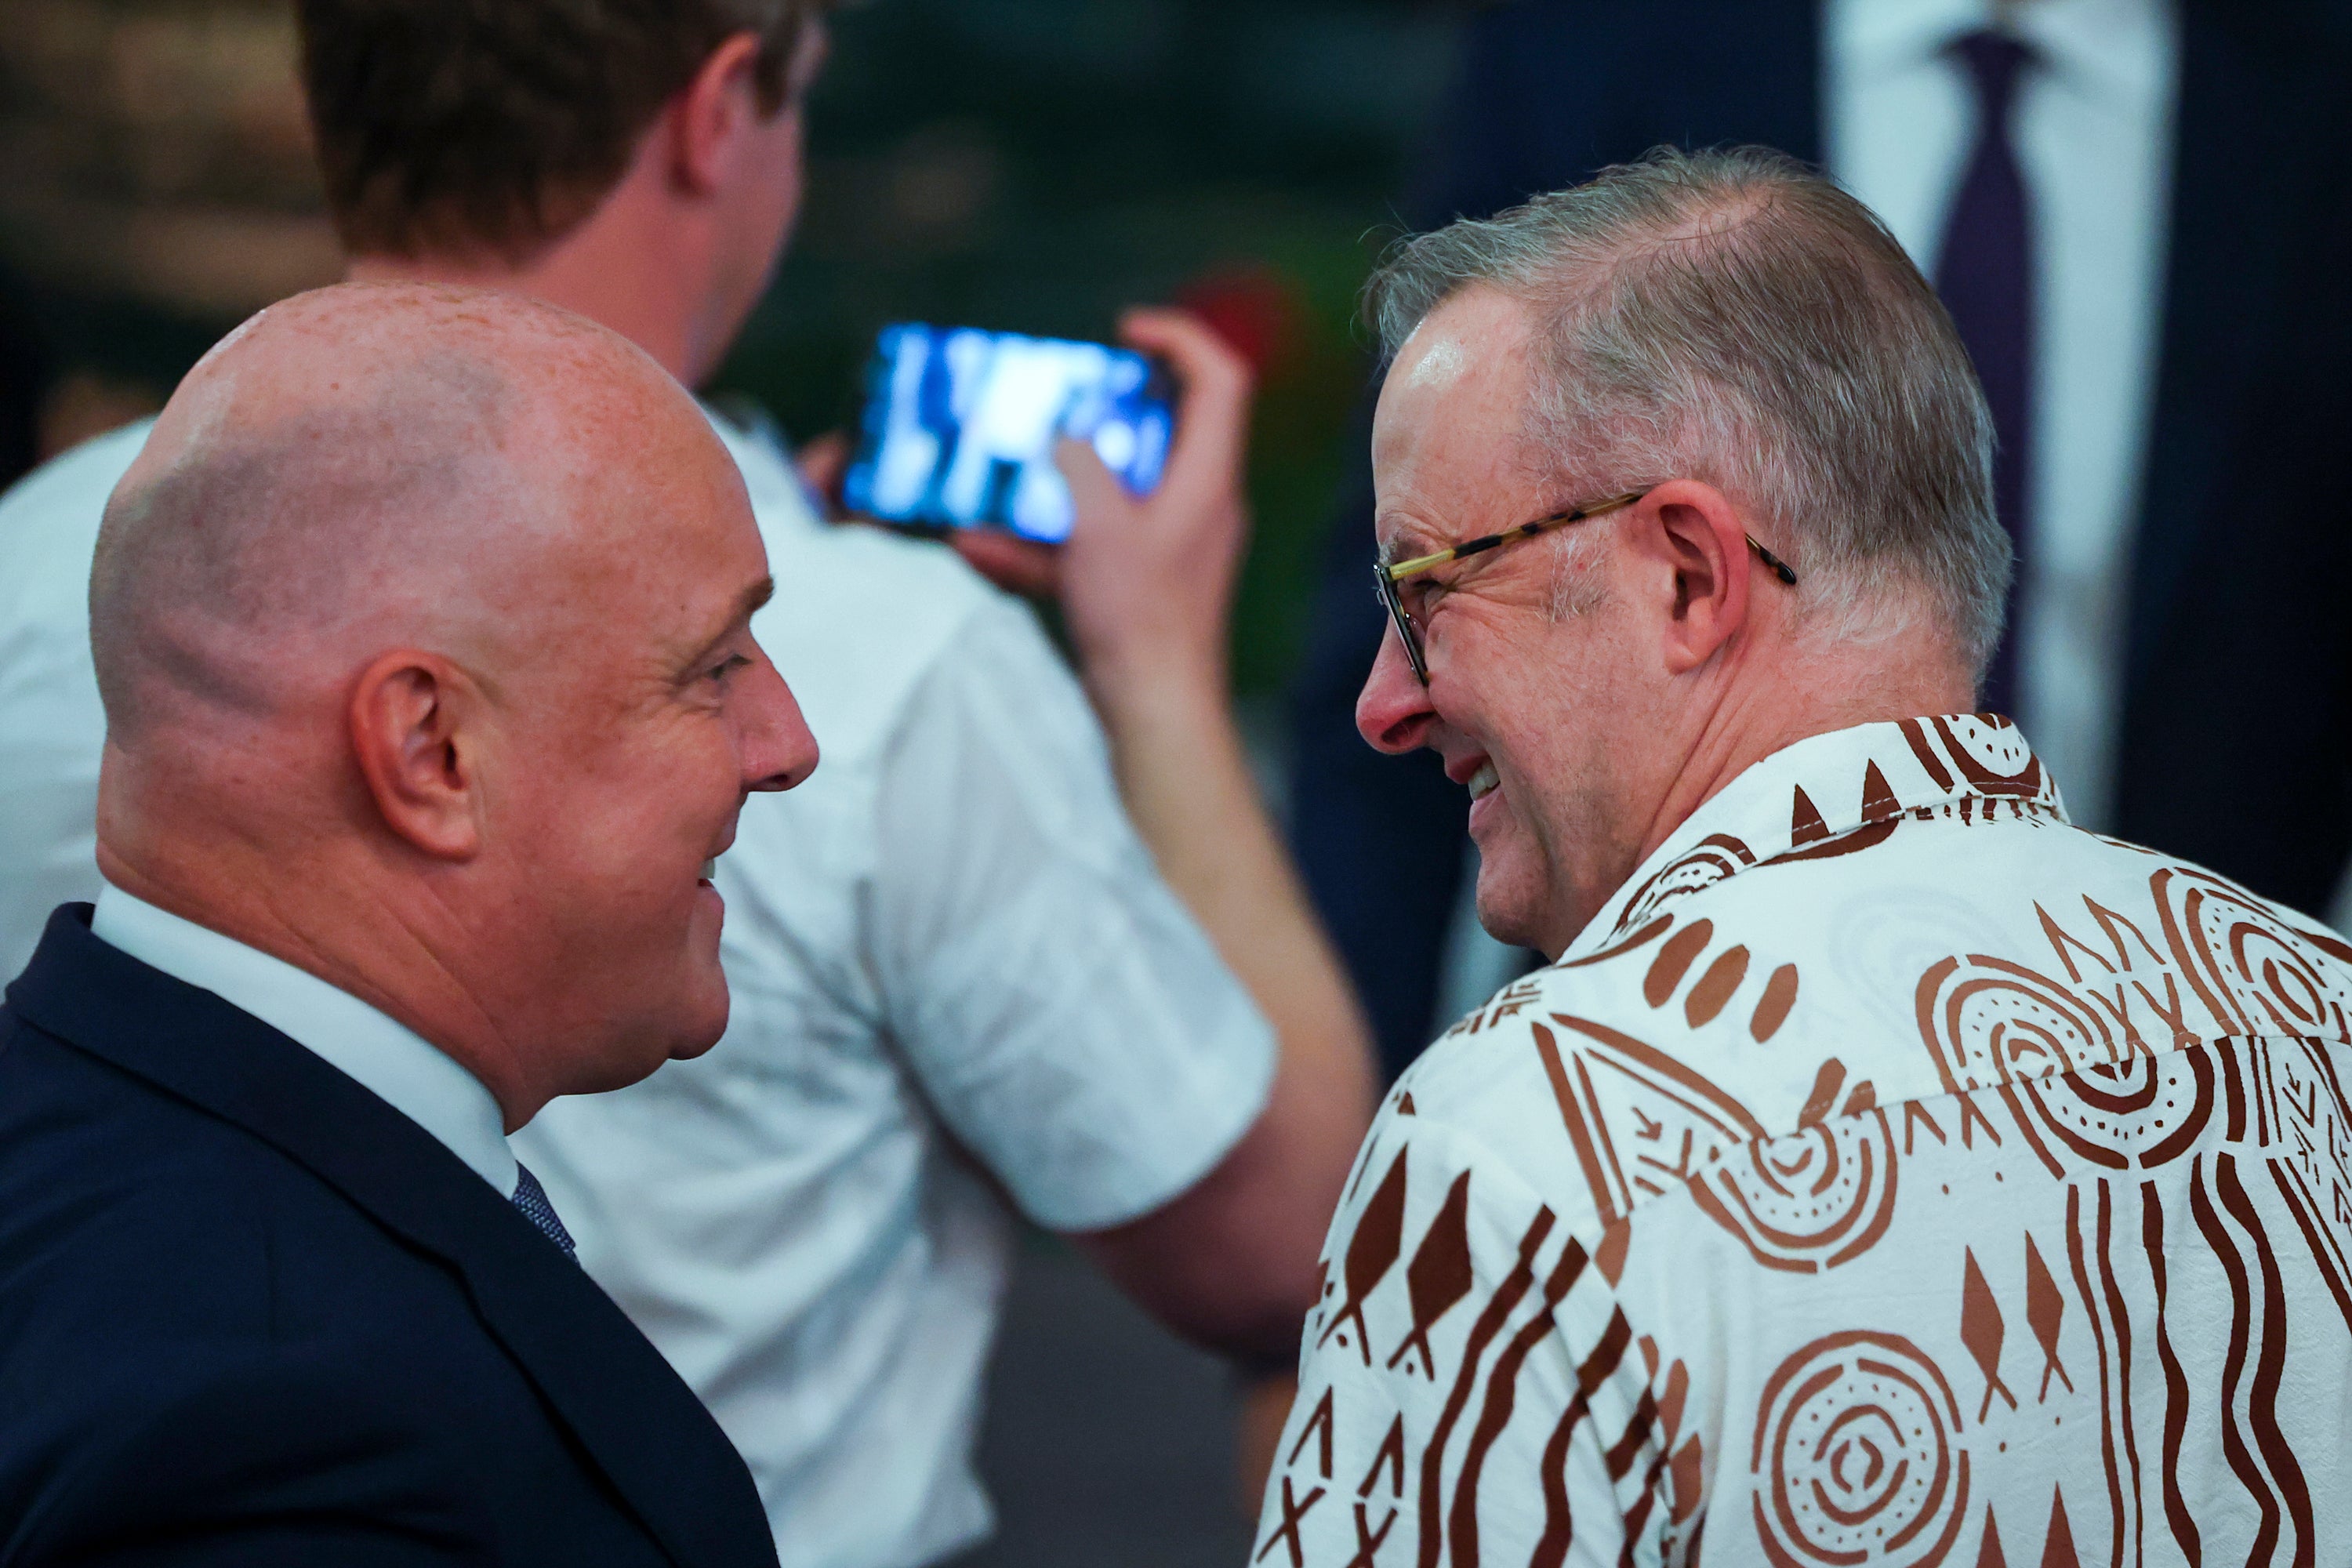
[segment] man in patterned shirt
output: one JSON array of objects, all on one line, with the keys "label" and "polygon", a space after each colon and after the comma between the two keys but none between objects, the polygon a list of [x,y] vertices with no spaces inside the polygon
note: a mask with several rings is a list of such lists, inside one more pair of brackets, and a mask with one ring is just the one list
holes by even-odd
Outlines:
[{"label": "man in patterned shirt", "polygon": [[1870,214],[1828,182],[1771,153],[1654,155],[1486,223],[1461,223],[1405,246],[1372,286],[1391,364],[1374,430],[1382,588],[1397,621],[1360,700],[1359,726],[1383,751],[1433,748],[1469,793],[1484,923],[1556,959],[1454,1027],[1393,1090],[1364,1147],[1324,1252],[1325,1286],[1253,1556],[1269,1568],[1696,1563],[1846,1565],[2340,1562],[2352,1533],[2351,946],[2204,870],[2069,826],[2056,784],[2007,720],[1966,712],[1997,632],[2011,556],[1989,500],[1989,419],[1959,342],[1927,287]]}]

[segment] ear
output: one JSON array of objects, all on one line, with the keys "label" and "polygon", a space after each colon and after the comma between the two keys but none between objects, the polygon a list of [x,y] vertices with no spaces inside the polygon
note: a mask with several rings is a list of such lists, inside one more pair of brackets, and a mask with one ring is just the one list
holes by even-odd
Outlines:
[{"label": "ear", "polygon": [[695,195],[709,194],[721,184],[737,142],[761,116],[752,74],[761,47],[759,36],[746,30],[731,35],[717,47],[665,110],[671,179]]},{"label": "ear", "polygon": [[1712,486],[1678,479],[1654,488],[1636,508],[1631,534],[1653,571],[1645,579],[1656,583],[1664,668],[1677,676],[1704,664],[1747,626],[1751,608],[1751,573],[1744,519],[1725,495]]},{"label": "ear", "polygon": [[381,656],[362,673],[350,698],[347,719],[355,762],[385,826],[394,835],[432,858],[455,861],[470,860],[482,847],[484,810],[481,773],[485,707],[479,690],[456,666],[440,657],[404,649]]}]

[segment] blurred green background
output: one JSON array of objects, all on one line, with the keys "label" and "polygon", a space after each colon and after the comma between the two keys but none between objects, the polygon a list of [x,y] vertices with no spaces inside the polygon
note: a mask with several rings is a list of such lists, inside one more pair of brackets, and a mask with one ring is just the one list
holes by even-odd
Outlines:
[{"label": "blurred green background", "polygon": [[[757,399],[798,439],[853,423],[863,363],[879,325],[909,319],[1099,339],[1129,302],[1180,300],[1202,309],[1259,363],[1261,395],[1249,477],[1257,525],[1236,616],[1234,678],[1244,696],[1265,698],[1281,684],[1297,647],[1316,547],[1329,514],[1344,431],[1366,371],[1353,300],[1372,258],[1397,230],[1393,205],[1407,159],[1449,74],[1458,8],[1421,0],[868,0],[833,14],[833,54],[812,104],[809,198],[793,249],[715,388]],[[287,8],[269,0],[8,0],[0,63],[0,251],[46,386],[41,445],[51,449],[153,405],[202,348],[247,310],[332,268],[307,168]]]}]

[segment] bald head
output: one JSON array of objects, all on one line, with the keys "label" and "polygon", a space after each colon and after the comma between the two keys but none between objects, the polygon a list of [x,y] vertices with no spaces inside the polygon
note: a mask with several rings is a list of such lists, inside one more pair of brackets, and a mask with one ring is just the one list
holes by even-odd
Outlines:
[{"label": "bald head", "polygon": [[688,399],[658,367],[623,339],[579,318],[520,298],[433,287],[342,286],[299,297],[258,314],[206,356],[183,383],[110,503],[94,560],[90,600],[93,653],[114,743],[132,748],[159,726],[219,709],[258,717],[388,639],[420,639],[476,658],[518,630],[506,612],[513,585],[561,552],[595,549],[594,534],[616,521],[612,505],[583,505],[583,488],[625,479],[604,460],[648,440],[703,447],[714,469],[726,467],[722,450]]},{"label": "bald head", "polygon": [[590,321],[519,297],[433,286],[347,285],[299,297],[256,316],[203,360],[178,389],[106,510],[89,587],[92,648],[109,725],[99,808],[100,868],[112,883],[310,970],[397,1016],[475,1071],[519,1124],[551,1095],[617,1086],[716,1041],[728,1010],[717,954],[720,904],[701,871],[727,845],[748,792],[789,787],[814,768],[816,752],[788,692],[749,631],[770,590],[763,549],[733,461],[689,396],[639,349]]}]

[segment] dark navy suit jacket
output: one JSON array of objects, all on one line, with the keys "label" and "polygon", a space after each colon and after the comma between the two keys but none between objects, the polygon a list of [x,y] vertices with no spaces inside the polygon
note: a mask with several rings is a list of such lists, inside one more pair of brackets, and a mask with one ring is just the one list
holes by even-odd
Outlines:
[{"label": "dark navy suit jacket", "polygon": [[686,1385],[584,1273],[435,1138],[307,1049],[212,994],[167,976],[95,939],[82,904],[59,910],[0,1013],[0,1564],[413,1565],[451,1563],[774,1568],[772,1539],[745,1465]]},{"label": "dark navy suit jacket", "polygon": [[[2160,364],[2134,558],[2116,826],[2119,835],[2208,865],[2297,909],[2323,911],[2352,850],[2352,12],[2344,0],[2185,0]],[[1493,212],[1655,146],[1764,142],[1813,162],[1822,155],[1819,0],[1513,0],[1470,22],[1458,90],[1407,211],[1418,227]],[[1428,754],[1393,760],[1370,752],[1353,729],[1352,706],[1386,624],[1370,588],[1371,496],[1365,440],[1357,441],[1357,482],[1336,523],[1296,699],[1295,843],[1308,885],[1364,996],[1392,1073],[1432,1035],[1437,972],[1464,855],[1465,799]]]}]

